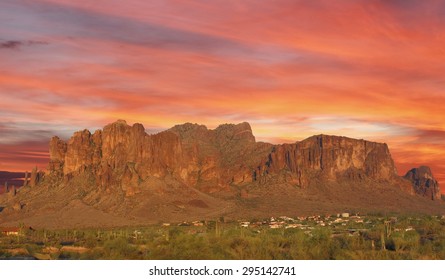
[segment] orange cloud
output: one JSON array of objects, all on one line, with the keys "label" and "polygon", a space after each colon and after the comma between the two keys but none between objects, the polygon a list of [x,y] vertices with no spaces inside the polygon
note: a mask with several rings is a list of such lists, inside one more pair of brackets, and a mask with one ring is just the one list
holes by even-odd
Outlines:
[{"label": "orange cloud", "polygon": [[[95,129],[120,118],[133,122],[142,122],[146,127],[158,131],[186,121],[201,123],[214,127],[221,123],[249,121],[258,139],[276,142],[293,142],[318,133],[338,134],[388,143],[401,173],[420,164],[430,165],[438,179],[445,182],[445,167],[441,164],[445,149],[440,143],[445,135],[444,93],[445,45],[443,7],[440,1],[350,1],[339,4],[331,1],[192,1],[108,1],[106,6],[100,2],[57,0],[41,0],[29,2],[6,0],[7,4],[0,14],[9,18],[11,24],[1,26],[0,31],[5,37],[0,40],[0,101],[2,124],[17,124],[17,132],[9,130],[0,140],[0,145],[21,144],[19,130],[35,131],[44,126],[52,133],[68,137],[72,131],[84,128]],[[10,154],[10,164],[16,168],[33,160],[30,153],[26,159]],[[41,140],[48,134],[30,133],[23,141]],[[45,42],[36,45],[28,42]]]},{"label": "orange cloud", "polygon": [[19,172],[30,171],[36,166],[40,169],[46,169],[49,160],[48,145],[49,141],[45,141],[39,142],[34,141],[32,142],[24,142],[16,144],[0,144],[0,170],[5,170],[15,172]]}]

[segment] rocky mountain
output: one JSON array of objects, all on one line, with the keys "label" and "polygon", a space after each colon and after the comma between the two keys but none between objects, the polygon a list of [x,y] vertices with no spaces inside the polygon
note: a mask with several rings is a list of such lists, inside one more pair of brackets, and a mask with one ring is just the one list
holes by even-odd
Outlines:
[{"label": "rocky mountain", "polygon": [[306,187],[310,186],[312,182],[319,183],[316,181],[329,181],[357,183],[369,179],[378,182],[398,183],[402,185],[407,182],[402,182],[398,176],[387,145],[383,144],[337,136],[317,135],[297,143],[291,144],[278,145],[273,147],[266,160],[262,162],[254,173],[254,178],[259,178],[272,174],[277,174],[287,171],[290,182],[302,187]]},{"label": "rocky mountain", "polygon": [[147,135],[142,124],[127,125],[125,121],[120,120],[92,134],[87,130],[76,132],[68,142],[64,142],[57,137],[52,138],[50,144],[50,161],[48,177],[55,181],[68,181],[72,178],[89,172],[94,178],[94,182],[98,188],[109,191],[118,189],[124,191],[126,196],[132,196],[141,191],[142,183],[151,178],[162,179],[168,176],[189,187],[194,187],[207,193],[211,193],[230,189],[230,184],[252,183],[252,172],[261,158],[266,156],[272,145],[263,143],[256,143],[249,124],[245,123],[234,125],[222,125],[214,130],[208,130],[205,126],[187,123],[155,135]]},{"label": "rocky mountain", "polygon": [[414,168],[408,171],[404,177],[412,182],[412,185],[414,189],[415,193],[433,199],[441,199],[441,194],[438,182],[433,176],[431,171],[429,167],[425,166],[421,166],[418,168]]},{"label": "rocky mountain", "polygon": [[248,123],[222,125],[213,130],[208,130],[205,126],[187,123],[155,135],[146,135],[142,124],[127,125],[125,121],[118,121],[92,134],[87,130],[78,132],[66,143],[55,136],[50,143],[50,157],[49,176],[57,179],[68,178],[90,171],[95,177],[95,182],[99,188],[107,189],[120,188],[129,196],[136,194],[141,183],[150,177],[163,178],[170,176],[189,187],[193,187],[208,193],[230,190],[230,186],[239,186],[264,181],[273,176],[287,173],[286,181],[300,187],[308,187],[314,179],[325,180],[358,182],[366,179],[391,182],[399,179],[387,145],[343,137],[320,135],[311,137],[295,144],[273,145],[265,143],[257,143]]},{"label": "rocky mountain", "polygon": [[[428,168],[413,169],[403,178],[398,176],[387,145],[383,144],[337,136],[317,135],[293,144],[274,145],[255,141],[249,123],[221,125],[213,130],[201,125],[187,123],[153,135],[148,135],[141,124],[128,125],[125,121],[120,120],[92,133],[87,130],[77,132],[66,142],[54,136],[50,142],[50,163],[46,173],[33,171],[27,184],[16,196],[0,197],[0,206],[5,204],[5,211],[0,212],[0,220],[21,219],[35,221],[32,215],[41,214],[40,223],[46,223],[48,216],[66,213],[66,218],[55,226],[76,224],[87,225],[96,225],[98,216],[105,225],[149,223],[154,221],[212,217],[223,215],[234,216],[262,216],[274,213],[328,212],[349,209],[372,210],[380,209],[393,210],[420,209],[424,211],[436,211],[444,206],[430,202],[415,194],[436,198],[440,191]],[[83,218],[79,215],[82,211],[89,214]]]}]

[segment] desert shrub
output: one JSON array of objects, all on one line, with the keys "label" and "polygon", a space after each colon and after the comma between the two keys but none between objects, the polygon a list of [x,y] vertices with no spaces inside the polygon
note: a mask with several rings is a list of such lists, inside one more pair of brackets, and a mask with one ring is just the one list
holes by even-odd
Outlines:
[{"label": "desert shrub", "polygon": [[437,245],[435,246],[436,248],[437,255],[437,259],[445,260],[445,238],[441,237],[440,239],[436,241]]},{"label": "desert shrub", "polygon": [[190,234],[181,234],[172,240],[169,244],[172,248],[173,258],[176,259],[182,259],[186,260],[195,259],[206,259],[210,258],[209,249],[209,245],[208,241],[204,237],[196,235]]},{"label": "desert shrub", "polygon": [[[347,227],[334,228],[336,232],[334,236],[329,226],[323,227],[317,226],[312,230],[290,229],[271,229],[266,226],[260,226],[253,228],[241,228],[238,223],[208,222],[205,227],[163,227],[159,225],[139,228],[68,230],[42,230],[30,231],[20,238],[13,236],[0,236],[0,259],[10,256],[6,250],[13,248],[26,248],[30,254],[41,253],[44,246],[53,246],[61,249],[61,242],[68,242],[89,248],[86,253],[64,252],[51,253],[51,258],[72,259],[272,259],[422,259],[445,259],[445,222],[435,217],[399,217],[390,232],[384,225],[386,218],[368,217],[369,223],[349,225],[355,228],[362,227],[361,234],[348,235]],[[412,226],[415,230],[406,231],[402,230]],[[380,246],[384,241],[385,247]]]},{"label": "desert shrub", "polygon": [[231,259],[235,259],[242,260],[250,259],[251,255],[251,247],[249,241],[244,238],[240,237],[239,237],[232,239],[228,246],[227,251]]},{"label": "desert shrub", "polygon": [[37,245],[30,243],[28,244],[27,244],[23,247],[30,253],[28,254],[33,255],[35,253],[37,253],[41,251],[41,248]]},{"label": "desert shrub", "polygon": [[11,255],[9,252],[8,252],[4,250],[0,249],[0,259],[6,259],[12,256]]},{"label": "desert shrub", "polygon": [[392,241],[393,249],[396,251],[408,251],[415,250],[418,248],[420,240],[420,236],[416,231],[412,230],[413,231],[401,232],[397,232],[393,233],[390,240]]},{"label": "desert shrub", "polygon": [[169,238],[158,238],[152,241],[148,241],[145,245],[147,249],[145,253],[146,257],[150,259],[182,259],[186,260],[193,259],[212,259],[211,249],[207,238],[194,234],[184,233],[183,231],[176,229],[172,229],[169,233]]},{"label": "desert shrub", "polygon": [[306,240],[310,237],[300,230],[297,231],[293,232],[293,234],[288,236],[289,239],[291,243],[291,248],[290,246],[289,253],[290,259],[305,259],[309,258],[307,256],[305,244],[309,241]]},{"label": "desert shrub", "polygon": [[103,249],[101,248],[95,248],[91,250],[89,250],[87,251],[81,254],[80,253],[79,259],[82,260],[96,260],[105,259],[105,254]]},{"label": "desert shrub", "polygon": [[269,241],[268,247],[267,245],[268,250],[267,252],[270,257],[270,259],[278,260],[279,259],[291,259],[292,254],[291,253],[291,247],[293,247],[292,241],[285,237],[278,237],[274,239],[272,239],[270,243]]},{"label": "desert shrub", "polygon": [[418,223],[417,230],[420,234],[420,235],[424,236],[432,234],[437,234],[441,232],[443,232],[443,228],[438,220],[428,216],[421,219]]},{"label": "desert shrub", "polygon": [[115,239],[109,240],[104,243],[104,255],[105,259],[122,259],[127,260],[134,259],[138,259],[138,250],[133,245],[129,243],[127,239],[122,237],[120,237]]},{"label": "desert shrub", "polygon": [[98,242],[96,238],[94,237],[88,237],[87,239],[86,237],[84,244],[85,242],[84,246],[87,248],[91,248],[90,249],[94,248],[98,246]]},{"label": "desert shrub", "polygon": [[183,234],[183,231],[177,227],[174,227],[170,229],[166,232],[167,240],[169,239],[173,239],[177,238]]},{"label": "desert shrub", "polygon": [[339,249],[336,243],[332,242],[331,234],[331,230],[327,228],[317,228],[312,231],[312,237],[308,239],[305,245],[307,249],[307,257],[310,259],[334,259],[335,253]]}]

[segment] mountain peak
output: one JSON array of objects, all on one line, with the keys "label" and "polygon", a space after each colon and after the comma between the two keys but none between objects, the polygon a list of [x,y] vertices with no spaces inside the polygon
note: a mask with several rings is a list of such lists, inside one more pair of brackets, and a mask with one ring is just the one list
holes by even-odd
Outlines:
[{"label": "mountain peak", "polygon": [[420,167],[409,170],[404,177],[409,180],[412,184],[415,192],[423,196],[433,199],[441,199],[441,194],[439,185],[436,179],[434,178],[430,168],[427,166],[420,166]]},{"label": "mountain peak", "polygon": [[215,131],[220,138],[225,138],[227,139],[236,141],[241,140],[245,140],[252,143],[255,143],[255,138],[252,132],[252,130],[250,124],[246,122],[241,122],[243,123],[235,124],[223,124],[218,126],[215,130]]}]

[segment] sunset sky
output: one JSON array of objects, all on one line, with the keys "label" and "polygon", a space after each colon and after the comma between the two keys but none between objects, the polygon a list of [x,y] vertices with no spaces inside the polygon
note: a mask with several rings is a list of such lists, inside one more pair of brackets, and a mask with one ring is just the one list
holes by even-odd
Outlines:
[{"label": "sunset sky", "polygon": [[150,134],[186,122],[201,123],[212,129],[222,123],[250,122],[257,140],[275,143],[294,142],[315,134],[333,134],[388,143],[400,174],[420,165],[428,165],[444,187],[445,180],[445,1],[399,0],[364,1],[357,0],[331,1],[203,0],[199,1],[135,0],[0,0],[0,170],[18,171],[29,170],[36,165],[45,169],[48,161],[48,141],[54,134],[66,139],[75,131],[85,128],[94,130],[118,119],[142,123]]}]

